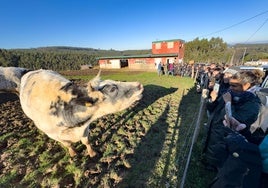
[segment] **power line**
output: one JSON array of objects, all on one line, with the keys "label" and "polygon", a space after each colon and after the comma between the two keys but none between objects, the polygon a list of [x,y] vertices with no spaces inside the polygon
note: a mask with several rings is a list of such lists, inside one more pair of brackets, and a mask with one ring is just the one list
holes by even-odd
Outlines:
[{"label": "power line", "polygon": [[268,17],[261,26],[245,41],[246,44],[259,30],[265,25],[265,24],[268,20]]},{"label": "power line", "polygon": [[222,29],[216,31],[209,34],[207,34],[199,37],[201,38],[215,34],[226,30],[234,27],[241,24],[253,19],[259,16],[267,13],[268,11],[268,10],[266,11],[265,11],[254,16],[244,20],[232,25]]}]

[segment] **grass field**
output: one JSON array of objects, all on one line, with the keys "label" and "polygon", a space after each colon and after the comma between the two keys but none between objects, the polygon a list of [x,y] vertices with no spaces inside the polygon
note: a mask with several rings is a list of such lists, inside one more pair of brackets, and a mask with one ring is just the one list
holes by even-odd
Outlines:
[{"label": "grass field", "polygon": [[[143,98],[136,106],[123,112],[106,116],[96,121],[90,125],[90,133],[89,138],[91,144],[98,153],[97,157],[92,159],[83,155],[86,149],[81,143],[74,144],[76,149],[81,154],[75,158],[71,159],[65,149],[35,128],[33,124],[23,113],[20,108],[19,101],[14,99],[0,104],[1,111],[0,132],[0,187],[151,187],[180,187],[196,123],[200,102],[200,95],[195,93],[193,79],[186,77],[158,76],[153,72],[112,72],[103,74],[102,79],[111,79],[125,81],[140,81],[144,86]],[[184,187],[206,187],[214,175],[205,170],[199,161],[202,147],[203,129],[201,128],[199,137],[194,147],[192,158]],[[93,77],[92,73],[85,75],[73,75],[67,77],[80,83],[84,83]]]}]

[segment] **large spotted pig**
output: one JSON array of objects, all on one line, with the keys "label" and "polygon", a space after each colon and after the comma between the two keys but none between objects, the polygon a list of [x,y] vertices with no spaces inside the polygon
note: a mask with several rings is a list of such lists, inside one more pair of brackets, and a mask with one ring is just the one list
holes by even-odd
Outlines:
[{"label": "large spotted pig", "polygon": [[88,153],[92,158],[96,154],[91,147],[88,141],[88,137],[89,131],[88,127],[91,122],[104,115],[121,111],[131,106],[135,102],[142,98],[143,86],[137,82],[120,82],[109,80],[101,81],[99,75],[89,82],[87,88],[78,86],[73,83],[59,74],[55,72],[47,70],[37,70],[26,73],[21,79],[20,96],[21,105],[23,110],[28,117],[33,120],[36,126],[51,138],[60,142],[63,146],[67,147],[71,156],[77,155],[72,147],[71,143],[81,141],[87,148]]}]

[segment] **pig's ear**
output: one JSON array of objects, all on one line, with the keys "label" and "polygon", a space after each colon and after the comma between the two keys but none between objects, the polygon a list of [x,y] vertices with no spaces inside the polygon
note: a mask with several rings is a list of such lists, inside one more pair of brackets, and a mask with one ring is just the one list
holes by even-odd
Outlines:
[{"label": "pig's ear", "polygon": [[87,86],[88,92],[94,91],[99,89],[99,87],[101,80],[100,76],[101,72],[101,70],[99,70],[98,74],[93,79],[88,82]]}]

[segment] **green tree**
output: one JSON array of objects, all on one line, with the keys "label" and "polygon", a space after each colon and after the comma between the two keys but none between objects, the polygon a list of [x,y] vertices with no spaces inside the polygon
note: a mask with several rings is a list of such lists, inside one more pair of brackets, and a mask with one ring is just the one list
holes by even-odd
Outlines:
[{"label": "green tree", "polygon": [[185,55],[184,60],[187,62],[191,61],[189,60],[193,60],[196,62],[216,63],[221,64],[225,63],[230,57],[230,52],[228,52],[227,48],[227,44],[220,38],[211,38],[209,41],[208,39],[204,39],[200,40],[201,39],[197,38],[192,41],[186,43],[185,46]]}]

